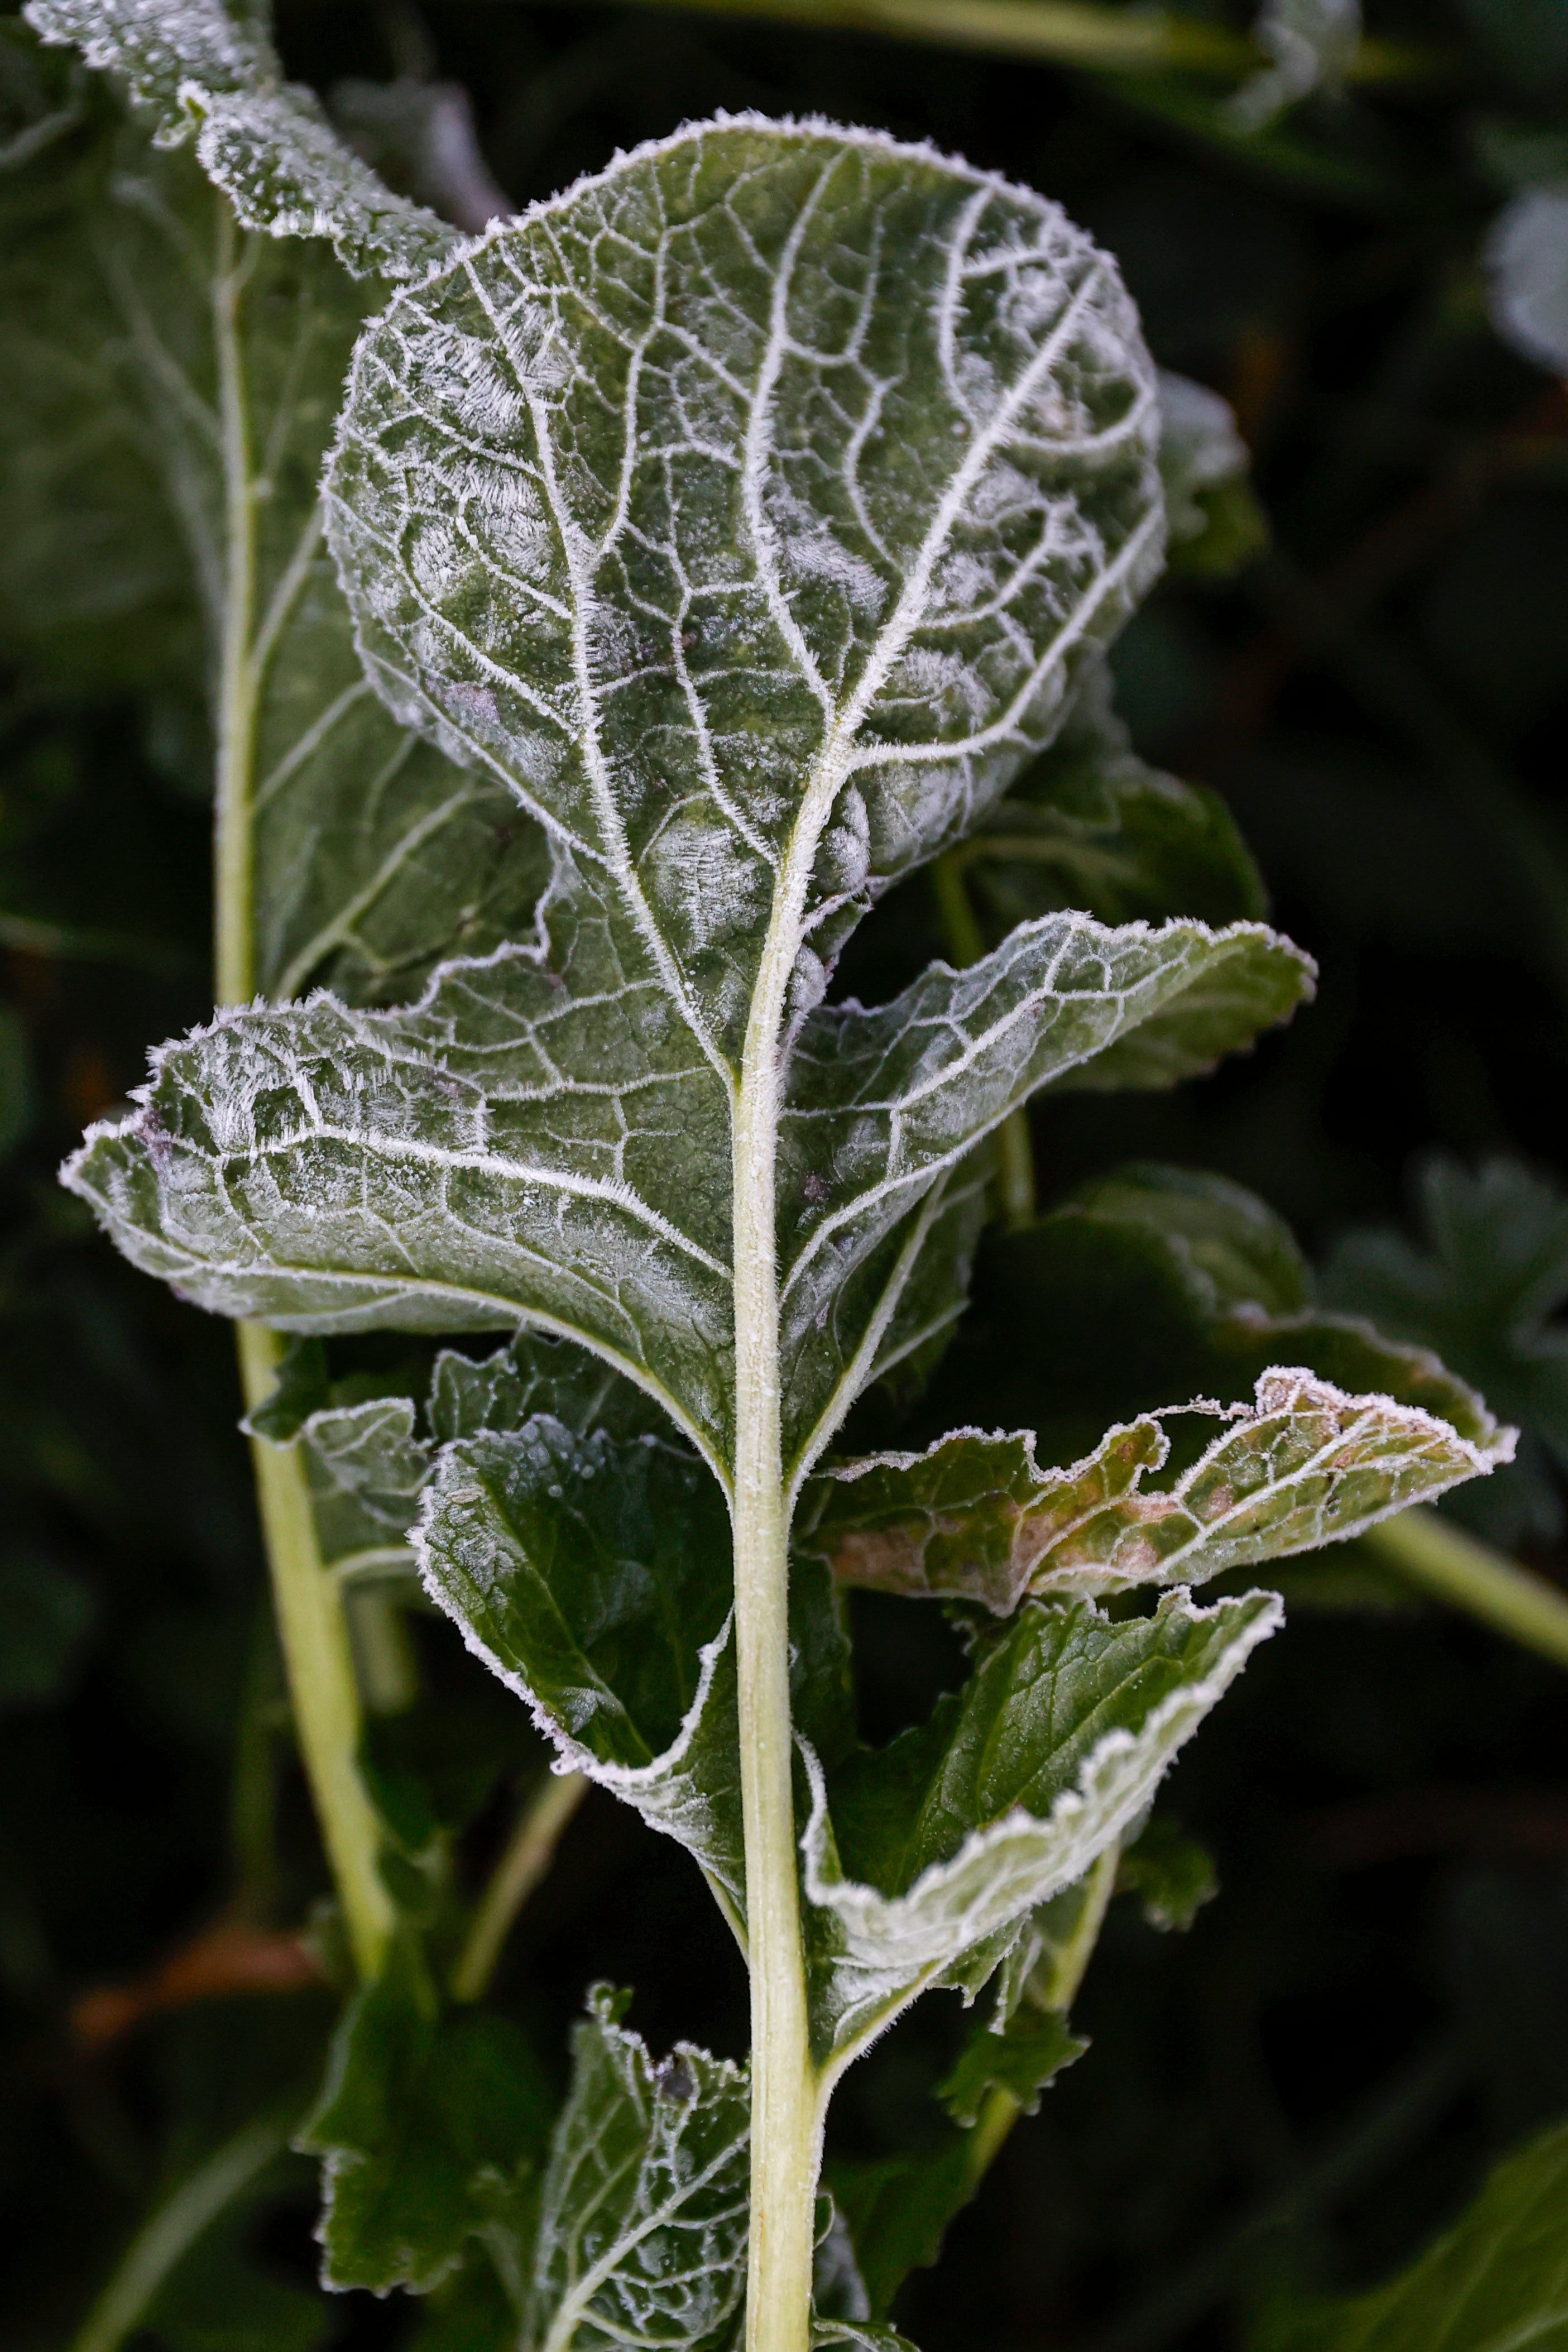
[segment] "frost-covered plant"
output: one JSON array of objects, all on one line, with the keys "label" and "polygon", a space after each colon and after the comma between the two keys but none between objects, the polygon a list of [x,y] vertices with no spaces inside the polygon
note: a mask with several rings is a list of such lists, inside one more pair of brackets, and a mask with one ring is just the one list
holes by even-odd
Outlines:
[{"label": "frost-covered plant", "polygon": [[[818,2201],[824,2116],[843,2071],[925,1990],[991,1994],[946,2093],[959,2126],[942,2196],[961,2203],[1009,2122],[1076,2051],[1065,2018],[1121,1865],[1171,1759],[1281,1615],[1268,1591],[1195,1602],[1194,1584],[1344,1535],[1506,1458],[1510,1439],[1434,1359],[1304,1309],[1268,1213],[1232,1189],[1148,1171],[1081,1216],[1124,1255],[1153,1234],[1203,1292],[1206,1327],[1265,1350],[1212,1438],[1172,1455],[1166,1414],[1115,1424],[1060,1466],[1028,1434],[958,1428],[923,1451],[840,1456],[852,1408],[875,1382],[927,1375],[955,1326],[998,1166],[1029,1241],[1019,1112],[1041,1088],[1166,1087],[1246,1046],[1311,992],[1311,962],[1249,913],[1250,871],[1221,811],[1136,761],[1110,710],[1102,652],[1161,569],[1169,495],[1186,531],[1237,454],[1197,396],[1163,454],[1157,381],[1113,261],[1042,198],[927,150],[830,125],[735,118],[689,128],[469,243],[379,187],[237,6],[32,0],[33,26],[118,77],[153,138],[118,129],[93,258],[118,305],[117,391],[151,417],[205,597],[217,753],[218,1013],[160,1054],[132,1115],[93,1129],[65,1173],[130,1258],[240,1325],[265,1518],[298,1730],[362,1979],[307,2140],[326,2153],[328,2280],[428,2291],[486,2248],[495,2338],[534,2346],[868,2343],[909,2251],[907,2217]],[[747,1959],[753,2000],[748,2071],[684,2046],[660,2067],[597,1995],[553,2133],[499,2019],[441,2016],[357,1761],[358,1704],[340,1598],[351,1573],[399,1559],[411,1532],[425,1589],[576,1769],[690,1850]],[[943,1601],[966,1629],[972,1671],[926,1723],[877,1751],[856,1738],[841,1591],[854,1584]],[[955,953],[880,1007],[833,997],[835,961],[879,898],[937,861]],[[428,1400],[333,1401],[319,1356],[274,1335],[505,1333],[500,1354],[441,1353]],[[1197,1897],[1153,1842],[1129,1871],[1167,1918]],[[1189,877],[1238,920],[1181,912]]]}]

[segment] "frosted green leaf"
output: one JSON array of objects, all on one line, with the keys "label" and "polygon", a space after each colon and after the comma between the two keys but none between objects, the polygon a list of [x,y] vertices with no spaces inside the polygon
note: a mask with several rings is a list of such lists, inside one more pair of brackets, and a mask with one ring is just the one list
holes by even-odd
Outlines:
[{"label": "frosted green leaf", "polygon": [[[489,1432],[443,1448],[415,1538],[426,1591],[457,1624],[467,1644],[526,1701],[562,1761],[601,1783],[693,1853],[733,1922],[745,1920],[729,1525],[720,1489],[695,1456],[650,1434],[617,1438],[602,1428],[580,1436],[547,1413],[511,1433]],[[832,1756],[850,1739],[847,1653],[820,1569],[795,1579],[793,1681],[797,1719],[813,1744]]]},{"label": "frosted green leaf", "polygon": [[889,2326],[869,2321],[840,2319],[813,2320],[810,2340],[813,2352],[831,2352],[832,2347],[842,2346],[846,2352],[915,2352],[909,2340]]},{"label": "frosted green leaf", "polygon": [[77,47],[89,66],[111,74],[135,106],[152,117],[157,144],[178,147],[194,137],[197,156],[210,181],[227,196],[242,226],[277,236],[324,236],[331,241],[340,261],[356,275],[397,278],[419,275],[451,251],[456,234],[430,211],[393,194],[332,129],[319,102],[306,87],[285,83],[260,12],[232,0],[168,0],[168,5],[148,5],[145,0],[30,0],[24,16],[46,41]]},{"label": "frosted green leaf", "polygon": [[684,2042],[655,2064],[642,2040],[615,2023],[616,2005],[601,1989],[591,1996],[591,2014],[575,2030],[573,2081],[546,2168],[522,2340],[538,2352],[719,2352],[728,2342],[744,2291],[747,2219],[749,2092],[746,2072]]},{"label": "frosted green leaf", "polygon": [[404,1560],[412,1569],[405,1540],[429,1467],[429,1452],[415,1433],[415,1409],[408,1399],[380,1399],[351,1407],[318,1410],[304,1421],[297,1441],[302,1448],[323,1562],[343,1573],[394,1568]]},{"label": "frosted green leaf", "polygon": [[1099,661],[1090,667],[1057,740],[1026,769],[967,843],[950,854],[988,943],[1019,923],[1056,908],[1078,908],[1111,923],[1186,914],[1213,924],[1261,917],[1267,908],[1262,880],[1220,796],[1150,766],[1133,751],[1129,730],[1113,709],[1110,666]]},{"label": "frosted green leaf", "polygon": [[961,1696],[942,1700],[927,1726],[841,1767],[830,1781],[809,1759],[814,1804],[802,1841],[814,2033],[831,2076],[924,1989],[953,1984],[972,1996],[1007,1955],[1038,1905],[1078,1878],[1146,1807],[1173,1757],[1282,1616],[1276,1596],[1259,1592],[1202,1610],[1180,1591],[1165,1596],[1153,1617],[1111,1622],[1088,1603],[1050,1606],[1030,1601],[983,1655]]},{"label": "frosted green leaf", "polygon": [[580,1438],[549,1415],[538,1415],[513,1435],[486,1434],[444,1449],[415,1543],[427,1591],[457,1623],[468,1645],[525,1700],[567,1766],[589,1772],[693,1853],[736,1916],[744,1916],[727,1519],[720,1489],[695,1457],[652,1437],[620,1444],[601,1433]]},{"label": "frosted green leaf", "polygon": [[1557,2125],[1499,2165],[1469,2208],[1407,2271],[1368,2294],[1339,2302],[1291,2309],[1250,2338],[1251,2352],[1563,2352],[1568,2346],[1568,2126]]},{"label": "frosted green leaf", "polygon": [[[354,1013],[321,995],[297,1011],[231,1013],[161,1055],[133,1118],[95,1129],[67,1179],[92,1202],[128,1255],[211,1307],[298,1328],[486,1328],[528,1320],[585,1339],[664,1401],[713,1459],[727,1465],[733,1405],[727,1112],[724,1095],[652,976],[627,987],[609,925],[559,897],[547,901],[551,946],[446,966],[407,1013]],[[1150,1083],[1201,1064],[1288,1008],[1304,985],[1301,959],[1257,926],[1102,929],[1080,918],[1049,918],[961,975],[939,967],[882,1012],[818,1012],[802,1030],[782,1123],[779,1208],[783,1357],[790,1373],[789,1438],[803,1451],[908,1337],[894,1319],[930,1228],[943,1210],[932,1188],[1025,1095],[1051,1077],[1074,1082],[1148,1036],[1137,1074]]]},{"label": "frosted green leaf", "polygon": [[1051,732],[1082,653],[1112,634],[1156,572],[1162,534],[1152,373],[1113,268],[1051,204],[963,165],[868,134],[738,118],[682,132],[475,245],[447,273],[398,299],[359,351],[329,478],[333,535],[373,676],[400,716],[502,774],[571,849],[583,887],[609,898],[683,1024],[722,1076],[737,1058],[766,939],[807,1010],[842,931],[889,881],[961,832]]},{"label": "frosted green leaf", "polygon": [[1354,1536],[1382,1518],[1511,1459],[1515,1432],[1497,1431],[1479,1444],[1427,1412],[1377,1395],[1351,1396],[1301,1368],[1274,1367],[1258,1380],[1252,1409],[1229,1408],[1227,1426],[1167,1489],[1143,1483],[1165,1465],[1171,1444],[1159,1414],[1112,1430],[1090,1456],[1062,1470],[1039,1469],[1030,1435],[955,1432],[922,1454],[882,1454],[827,1473],[812,1489],[817,1516],[799,1546],[830,1563],[840,1581],[919,1597],[970,1600],[1006,1615],[1026,1592],[1053,1598],[1112,1594],[1146,1584],[1190,1583]]}]

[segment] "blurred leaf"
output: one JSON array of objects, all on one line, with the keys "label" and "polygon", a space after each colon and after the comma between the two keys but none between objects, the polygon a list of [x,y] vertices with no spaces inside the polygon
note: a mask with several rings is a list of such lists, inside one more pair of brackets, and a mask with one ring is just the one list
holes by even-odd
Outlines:
[{"label": "blurred leaf", "polygon": [[1557,374],[1568,373],[1568,184],[1527,188],[1507,206],[1493,227],[1487,244],[1490,310],[1496,331],[1516,352]]},{"label": "blurred leaf", "polygon": [[974,2126],[989,2090],[1003,2089],[1026,2115],[1038,2113],[1041,2095],[1061,2071],[1086,2053],[1090,2043],[1072,2033],[1061,2011],[1040,2009],[1025,2001],[1004,2021],[981,2021],[973,2026],[957,2063],[937,2090],[953,2120],[963,2127]]},{"label": "blurred leaf", "polygon": [[1123,1851],[1118,1864],[1116,1889],[1136,1895],[1147,1923],[1163,1931],[1189,1929],[1198,1910],[1218,1893],[1215,1863],[1207,1849],[1169,1820],[1155,1816]]},{"label": "blurred leaf", "polygon": [[1568,1328],[1561,1318],[1568,1296],[1568,1193],[1516,1160],[1492,1160],[1471,1171],[1451,1159],[1433,1158],[1417,1173],[1417,1196],[1426,1247],[1388,1228],[1349,1234],[1333,1250],[1324,1272],[1324,1295],[1333,1303],[1368,1315],[1395,1336],[1433,1348],[1524,1430],[1518,1461],[1457,1502],[1457,1515],[1505,1548],[1525,1538],[1552,1540],[1565,1524],[1558,1472],[1568,1468]]},{"label": "blurred leaf", "polygon": [[1209,578],[1222,578],[1239,569],[1268,542],[1268,524],[1249,481],[1249,457],[1228,403],[1207,387],[1166,369],[1159,376],[1161,420],[1160,467],[1166,500],[1170,565],[1175,572]]},{"label": "blurred leaf", "polygon": [[79,1576],[61,1563],[35,1553],[14,1552],[0,1561],[0,1714],[57,1699],[67,1684],[97,1612],[94,1592]]},{"label": "blurred leaf", "polygon": [[1016,925],[1056,908],[1081,907],[1110,923],[1194,913],[1212,924],[1259,918],[1267,910],[1261,878],[1219,795],[1152,768],[1133,751],[1128,730],[1113,712],[1109,667],[1099,663],[1091,668],[1056,744],[1024,772],[967,843],[948,854],[943,867],[965,877],[981,920],[977,948],[1000,940]]},{"label": "blurred leaf", "polygon": [[531,2049],[519,2029],[504,2018],[466,2008],[441,2018],[405,1956],[352,2000],[335,2038],[321,2097],[295,2137],[297,2148],[323,2156],[323,2281],[329,2286],[427,2291],[457,2268],[468,2241],[498,2231],[525,2243],[553,2110]]},{"label": "blurred leaf", "polygon": [[[933,1421],[1028,1414],[1040,1460],[1071,1463],[1098,1443],[1106,1427],[1167,1406],[1172,1395],[1245,1402],[1270,1365],[1294,1364],[1349,1395],[1384,1395],[1398,1408],[1428,1413],[1449,1424],[1466,1444],[1492,1449],[1499,1425],[1479,1396],[1428,1349],[1381,1336],[1369,1322],[1310,1304],[1310,1275],[1285,1226],[1262,1202],[1228,1180],[1190,1170],[1136,1163],[1092,1181],[1028,1230],[992,1238],[981,1258],[977,1298],[924,1411]],[[1201,1450],[1201,1423],[1174,1429],[1178,1463]],[[1014,1334],[1028,1331],[1029,1349],[1020,1355]]]},{"label": "blurred leaf", "polygon": [[1498,2167],[1473,2205],[1408,2271],[1372,2294],[1281,2318],[1253,2336],[1253,2352],[1505,2352],[1528,2346],[1535,2352],[1562,2352],[1568,2344],[1568,2126],[1559,2126]]}]

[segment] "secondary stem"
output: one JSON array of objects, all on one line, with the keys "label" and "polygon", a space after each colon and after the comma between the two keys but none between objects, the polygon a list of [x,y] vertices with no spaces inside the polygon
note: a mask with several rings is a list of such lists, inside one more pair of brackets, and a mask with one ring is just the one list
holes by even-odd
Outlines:
[{"label": "secondary stem", "polygon": [[[304,1467],[298,1447],[284,1448],[251,1440],[260,1515],[297,1735],[357,1969],[366,1978],[379,1973],[392,1926],[392,1907],[378,1870],[379,1827],[357,1769],[361,1710],[340,1591],[323,1569]],[[240,319],[247,268],[231,212],[220,197],[217,209],[213,320],[224,467],[225,548],[225,598],[219,645],[214,839],[214,989],[219,1006],[243,1003],[255,991],[253,793],[259,677],[256,655],[256,514]],[[264,1326],[242,1322],[237,1328],[241,1378],[247,1411],[260,1404],[273,1386],[282,1343]]]},{"label": "secondary stem", "polygon": [[1473,1615],[1515,1641],[1562,1665],[1568,1665],[1568,1600],[1558,1589],[1431,1509],[1414,1506],[1368,1529],[1362,1540],[1375,1549],[1397,1572],[1420,1590]]},{"label": "secondary stem", "polygon": [[788,1530],[782,1473],[774,1178],[777,1125],[777,1025],[765,1001],[754,1012],[735,1124],[734,1202],[737,1387],[736,1483],[733,1517],[739,1738],[752,2024],[751,2195],[747,2315],[747,2352],[807,2352],[810,2325],[815,2184],[819,2156],[818,2086],[809,2032],[793,1812],[793,1743],[789,1685]]},{"label": "secondary stem", "polygon": [[481,1998],[488,1985],[508,1930],[528,1896],[550,1867],[560,1836],[588,1791],[589,1782],[581,1773],[549,1774],[525,1804],[514,1830],[477,1905],[464,1946],[449,1979],[452,1999],[465,2003]]},{"label": "secondary stem", "polygon": [[[357,1766],[362,1719],[348,1632],[336,1586],[322,1566],[312,1507],[296,1449],[251,1439],[262,1527],[272,1575],[274,1600],[299,1749],[340,1901],[350,1946],[361,1977],[374,1978],[382,1968],[392,1926],[392,1908],[377,1865],[380,1831]],[[248,1322],[237,1326],[240,1363],[247,1409],[253,1409],[272,1391],[282,1349],[280,1338],[265,1327]]]}]

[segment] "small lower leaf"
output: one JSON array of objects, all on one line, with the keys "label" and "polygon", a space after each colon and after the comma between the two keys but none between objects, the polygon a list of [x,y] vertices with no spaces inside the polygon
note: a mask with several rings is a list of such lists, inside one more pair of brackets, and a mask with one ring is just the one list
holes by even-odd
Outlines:
[{"label": "small lower leaf", "polygon": [[924,1989],[946,1983],[973,1994],[1009,1953],[1035,1907],[1072,1881],[1145,1809],[1171,1759],[1282,1615],[1276,1596],[1260,1592],[1203,1610],[1182,1591],[1166,1595],[1152,1617],[1112,1622],[1090,1605],[1027,1604],[985,1653],[963,1694],[941,1700],[927,1725],[877,1752],[863,1751],[828,1780],[809,1757],[814,1803],[802,1843],[814,2033],[825,2063],[835,2073]]},{"label": "small lower leaf", "polygon": [[536,2178],[548,2141],[551,2104],[525,2036],[508,2020],[468,2010],[440,2019],[423,2004],[407,1963],[395,1959],[386,1974],[355,1998],[335,2038],[321,2098],[295,2139],[298,2148],[323,2156],[322,2276],[328,2287],[428,2290],[457,2268],[469,2240],[497,2231],[527,2243]]},{"label": "small lower leaf", "polygon": [[1123,1851],[1117,1872],[1116,1891],[1136,1895],[1147,1923],[1160,1931],[1189,1929],[1199,1909],[1218,1893],[1215,1864],[1207,1849],[1169,1820],[1155,1819]]},{"label": "small lower leaf", "polygon": [[[830,2176],[834,2197],[847,2221],[873,2316],[880,2318],[889,2308],[899,2286],[913,2269],[931,2266],[937,2261],[948,2223],[974,2197],[979,2181],[966,2137],[948,2131],[936,2147],[914,2155],[832,2165]],[[862,2339],[852,2332],[845,2339],[852,2343]]]},{"label": "small lower leaf", "polygon": [[1005,2091],[1027,2115],[1038,2112],[1041,2094],[1062,2070],[1087,2052],[1089,2042],[1072,2033],[1062,2011],[1040,2010],[1025,2002],[1001,2028],[985,2022],[974,2028],[956,2066],[938,2087],[938,2095],[956,2123],[967,2127],[975,2125],[988,2091],[995,2087]]},{"label": "small lower leaf", "polygon": [[749,2085],[745,2071],[682,2042],[662,2064],[653,2063],[643,2041],[613,2021],[614,2000],[600,1987],[575,2034],[573,2084],[557,2128],[541,2198],[533,2277],[523,2340],[538,2352],[623,2352],[632,2346],[660,2347],[662,2352],[718,2352],[729,2343],[745,2284],[749,2165]]},{"label": "small lower leaf", "polygon": [[620,1444],[601,1432],[581,1438],[550,1415],[536,1415],[517,1433],[484,1434],[444,1448],[415,1538],[426,1589],[476,1652],[526,1700],[565,1762],[602,1782],[693,1853],[738,1915],[744,1912],[732,1643],[729,1527],[720,1488],[695,1455],[649,1436]]}]

